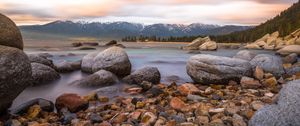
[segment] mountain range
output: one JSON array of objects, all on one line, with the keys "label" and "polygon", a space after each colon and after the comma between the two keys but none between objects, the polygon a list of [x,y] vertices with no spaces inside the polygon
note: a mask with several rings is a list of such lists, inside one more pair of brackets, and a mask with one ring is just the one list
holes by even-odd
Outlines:
[{"label": "mountain range", "polygon": [[55,21],[50,23],[42,25],[19,26],[24,37],[26,37],[26,33],[37,34],[45,33],[47,34],[62,35],[80,37],[88,37],[111,38],[122,38],[126,36],[141,36],[139,35],[148,36],[167,37],[172,36],[176,37],[183,36],[216,35],[221,35],[228,34],[233,32],[246,30],[253,27],[251,26],[247,26],[225,25],[225,26],[205,24],[196,23],[188,25],[178,24],[159,24],[145,25],[137,23],[121,22],[104,23],[96,22],[87,22],[59,21]]}]

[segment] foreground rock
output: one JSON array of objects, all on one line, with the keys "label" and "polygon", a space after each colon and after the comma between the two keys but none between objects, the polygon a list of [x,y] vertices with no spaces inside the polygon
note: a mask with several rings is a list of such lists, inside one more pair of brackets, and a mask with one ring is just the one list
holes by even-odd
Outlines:
[{"label": "foreground rock", "polygon": [[15,115],[15,116],[19,115],[19,116],[24,114],[27,113],[27,112],[31,106],[35,105],[39,105],[42,111],[51,112],[55,111],[54,110],[54,105],[51,101],[40,98],[36,98],[38,99],[34,99],[24,103],[17,107],[10,110],[10,114]]},{"label": "foreground rock", "polygon": [[119,77],[123,77],[130,74],[131,70],[131,64],[127,54],[124,49],[123,49],[119,47],[111,47],[99,53],[98,52],[94,52],[87,55],[83,57],[82,62],[82,67],[81,65],[82,71],[90,73],[96,72],[102,69],[109,71],[113,73]]},{"label": "foreground rock", "polygon": [[288,55],[292,53],[296,53],[296,54],[300,55],[300,45],[291,45],[287,46],[277,51],[277,53],[281,54],[282,55]]},{"label": "foreground rock", "polygon": [[300,111],[299,107],[300,103],[300,81],[298,80],[289,83],[282,88],[279,94],[278,100],[276,104],[268,105],[257,111],[253,117],[251,119],[249,123],[249,126],[270,126],[274,125],[287,126],[296,126],[300,125],[300,119],[299,121],[300,115]]},{"label": "foreground rock", "polygon": [[23,50],[23,44],[22,37],[20,31],[14,22],[7,17],[3,15],[0,13],[0,45],[8,46],[10,47],[14,47]]},{"label": "foreground rock", "polygon": [[144,81],[146,81],[150,82],[154,84],[158,84],[159,83],[161,78],[159,70],[155,67],[146,67],[139,69],[135,71],[131,74],[123,78],[123,82],[124,81],[129,84],[140,84]]},{"label": "foreground rock", "polygon": [[95,86],[108,86],[113,84],[117,82],[118,80],[116,76],[112,73],[108,71],[105,70],[101,70],[97,72],[82,79],[74,82],[73,84],[80,86],[92,87]]},{"label": "foreground rock", "polygon": [[253,59],[257,54],[251,51],[245,50],[241,50],[243,51],[239,51],[233,58],[241,59],[249,61]]},{"label": "foreground rock", "polygon": [[200,46],[204,43],[208,41],[211,41],[209,37],[202,38],[200,37],[194,40],[189,44],[188,45],[183,47],[184,50],[199,50],[199,46]]},{"label": "foreground rock", "polygon": [[188,74],[194,81],[198,83],[209,84],[225,84],[229,82],[230,80],[234,80],[238,81],[244,76],[251,76],[252,74],[251,65],[248,61],[244,60],[231,58],[215,56],[211,55],[199,54],[200,55],[193,56],[188,60],[187,65],[187,72]]},{"label": "foreground rock", "polygon": [[29,60],[33,63],[38,63],[43,64],[52,68],[54,68],[54,64],[53,64],[52,60],[50,60],[44,57],[40,56],[37,54],[29,54],[28,56]]},{"label": "foreground rock", "polygon": [[10,106],[13,100],[27,87],[31,84],[31,67],[30,62],[26,54],[22,51],[16,48],[4,46],[0,46],[0,79],[0,109],[0,113],[5,113],[6,109]]},{"label": "foreground rock", "polygon": [[58,74],[55,70],[48,66],[42,64],[36,63],[31,63],[32,71],[32,76],[33,82],[31,82],[35,85],[36,85],[49,82],[59,79],[60,77],[59,72]]},{"label": "foreground rock", "polygon": [[270,73],[277,77],[278,77],[282,76],[285,72],[283,67],[282,64],[283,64],[281,59],[278,57],[266,54],[260,54],[256,56],[250,61],[250,65],[251,64],[253,69],[257,68],[256,67],[256,66],[260,66],[263,70],[265,72]]},{"label": "foreground rock", "polygon": [[64,94],[60,96],[56,99],[55,105],[58,111],[59,111],[64,108],[66,108],[71,112],[77,112],[81,110],[84,110],[88,108],[88,102],[86,101],[78,95],[77,94],[73,94],[69,93],[70,94],[65,93],[67,94]]}]

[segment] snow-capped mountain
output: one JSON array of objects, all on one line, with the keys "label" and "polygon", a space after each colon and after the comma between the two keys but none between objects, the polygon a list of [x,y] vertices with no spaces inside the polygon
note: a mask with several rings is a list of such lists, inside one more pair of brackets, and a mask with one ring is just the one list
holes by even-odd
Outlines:
[{"label": "snow-capped mountain", "polygon": [[145,25],[136,23],[120,22],[105,23],[95,22],[86,22],[80,21],[76,22],[70,21],[56,21],[43,25],[20,26],[22,32],[30,31],[31,32],[47,33],[63,35],[80,36],[107,37],[121,38],[127,36],[137,36],[141,35],[148,36],[157,36],[161,37],[176,36],[186,36],[207,35],[217,35],[226,34],[237,31],[245,30],[252,27],[246,26],[226,26],[212,25],[196,23],[188,25],[178,24],[159,24]]}]

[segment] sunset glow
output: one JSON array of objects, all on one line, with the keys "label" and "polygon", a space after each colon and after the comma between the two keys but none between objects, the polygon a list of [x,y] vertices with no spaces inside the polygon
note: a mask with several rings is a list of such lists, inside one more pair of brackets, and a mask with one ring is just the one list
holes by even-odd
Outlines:
[{"label": "sunset glow", "polygon": [[293,3],[298,0],[1,0],[0,5],[0,12],[6,14],[11,18],[19,25],[38,24],[42,24],[57,20],[75,20],[111,22],[116,21],[125,21],[149,24],[158,23],[179,23],[186,24],[195,23],[218,24],[230,24],[251,25],[255,25],[267,20],[287,8]]}]

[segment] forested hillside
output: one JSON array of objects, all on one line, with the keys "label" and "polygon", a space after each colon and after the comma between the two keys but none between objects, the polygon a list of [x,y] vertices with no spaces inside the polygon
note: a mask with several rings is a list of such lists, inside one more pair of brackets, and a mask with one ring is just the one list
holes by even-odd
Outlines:
[{"label": "forested hillside", "polygon": [[300,0],[299,1],[286,10],[282,12],[278,15],[272,19],[269,20],[262,24],[250,29],[244,31],[236,32],[226,35],[215,36],[211,36],[212,39],[218,42],[250,42],[254,41],[268,33],[272,33],[279,30],[280,36],[285,36],[300,28]]}]

